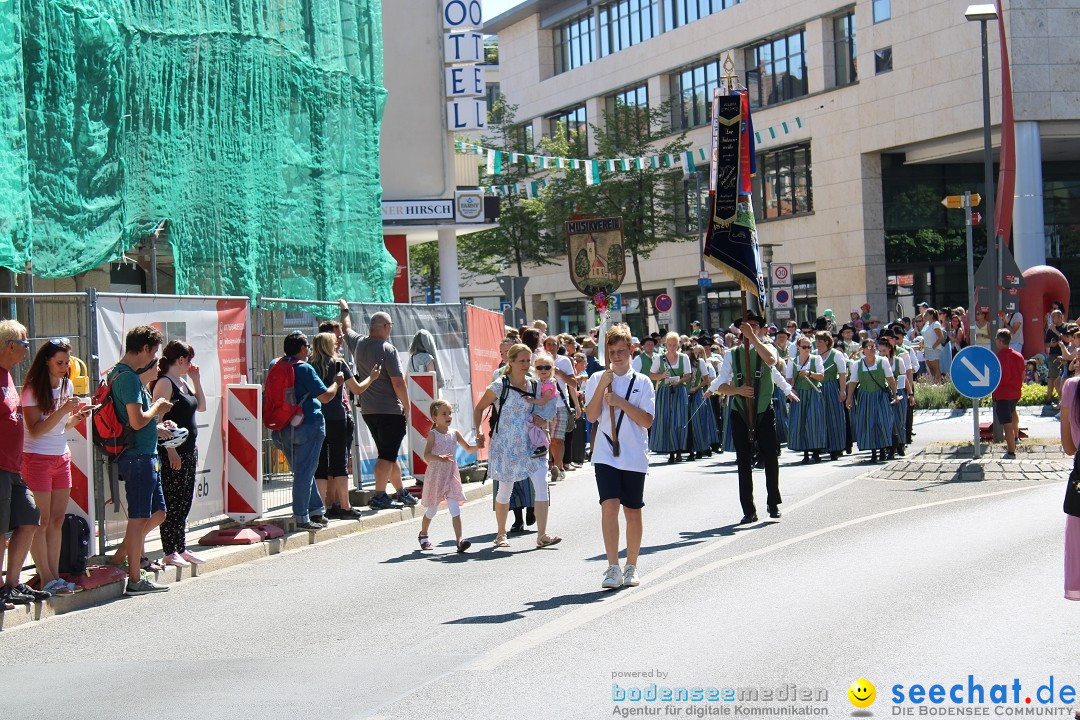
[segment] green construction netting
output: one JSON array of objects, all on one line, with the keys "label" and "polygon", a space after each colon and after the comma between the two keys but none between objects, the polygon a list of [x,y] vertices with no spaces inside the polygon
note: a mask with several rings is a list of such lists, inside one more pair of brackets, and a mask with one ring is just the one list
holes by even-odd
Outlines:
[{"label": "green construction netting", "polygon": [[178,293],[389,301],[396,263],[384,248],[380,226],[379,129],[383,105],[381,0],[0,0],[0,265],[21,272],[29,259],[38,277],[69,277],[116,258],[164,221],[175,258]]}]

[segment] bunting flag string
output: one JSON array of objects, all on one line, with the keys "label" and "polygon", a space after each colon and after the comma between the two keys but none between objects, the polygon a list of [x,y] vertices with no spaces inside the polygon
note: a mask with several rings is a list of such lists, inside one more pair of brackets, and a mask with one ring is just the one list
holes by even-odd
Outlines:
[{"label": "bunting flag string", "polygon": [[[457,154],[472,154],[486,157],[486,173],[491,176],[502,175],[506,162],[514,164],[523,162],[530,168],[538,170],[584,170],[589,184],[600,185],[600,170],[608,172],[682,167],[685,176],[694,173],[699,166],[711,161],[709,148],[693,148],[677,154],[662,154],[631,158],[576,159],[500,150],[465,141],[459,140],[454,142]],[[791,135],[804,128],[804,120],[797,116],[790,120],[752,132],[758,146]],[[490,187],[513,189],[514,185],[499,185]]]}]

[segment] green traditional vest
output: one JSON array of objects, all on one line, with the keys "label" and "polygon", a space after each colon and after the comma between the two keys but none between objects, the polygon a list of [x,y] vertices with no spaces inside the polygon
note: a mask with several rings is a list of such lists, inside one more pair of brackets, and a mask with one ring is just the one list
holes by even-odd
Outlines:
[{"label": "green traditional vest", "polygon": [[648,377],[650,373],[654,361],[654,357],[645,353],[641,353],[639,356],[641,363],[641,372]]},{"label": "green traditional vest", "polygon": [[859,393],[879,392],[887,390],[886,378],[884,372],[884,364],[881,357],[877,357],[874,369],[868,369],[865,363],[865,359],[858,361],[857,366],[859,375],[857,383]]},{"label": "green traditional vest", "polygon": [[693,388],[697,388],[702,383],[702,375],[700,367],[700,360],[695,358],[690,360],[693,365],[693,369],[690,387]]},{"label": "green traditional vest", "polygon": [[838,367],[836,361],[836,355],[839,353],[843,358],[843,353],[835,349],[831,349],[824,360],[824,382],[838,381],[839,376]]},{"label": "green traditional vest", "polygon": [[[745,351],[741,345],[729,352],[729,357],[732,364],[732,386],[738,386],[747,384],[752,387],[756,384],[754,375],[760,372],[760,378],[757,382],[757,387],[755,408],[758,415],[763,414],[770,408],[774,391],[774,384],[772,376],[772,369],[762,361],[755,350],[750,349],[750,362],[751,372],[748,377],[744,369],[745,363]],[[737,395],[733,397],[734,407],[741,412],[746,410],[746,398]]]},{"label": "green traditional vest", "polygon": [[813,366],[813,355],[811,354],[808,359],[807,364],[804,368],[800,363],[797,356],[790,361],[793,365],[793,370],[792,374],[795,379],[793,387],[797,390],[811,390],[820,389],[816,382],[808,378],[803,377],[798,374],[801,370],[811,370]]},{"label": "green traditional vest", "polygon": [[677,367],[677,372],[672,372],[673,368],[666,362],[666,353],[660,357],[666,368],[665,372],[672,377],[681,378],[684,373],[682,369],[683,359],[682,355],[679,358],[679,363]]}]

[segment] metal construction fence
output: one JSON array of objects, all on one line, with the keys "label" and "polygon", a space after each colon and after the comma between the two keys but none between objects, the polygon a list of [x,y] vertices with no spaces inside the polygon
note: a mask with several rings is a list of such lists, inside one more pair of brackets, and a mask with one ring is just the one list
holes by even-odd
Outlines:
[{"label": "metal construction fence", "polygon": [[[223,519],[224,460],[221,398],[226,385],[245,381],[262,384],[271,361],[281,355],[284,337],[295,330],[312,337],[322,321],[340,318],[338,303],[259,297],[254,308],[247,298],[100,293],[91,288],[83,292],[53,293],[0,293],[0,319],[15,318],[28,328],[32,356],[43,343],[57,337],[68,338],[74,357],[85,363],[89,380],[85,389],[90,394],[123,354],[124,334],[134,325],[151,324],[161,329],[166,341],[177,338],[193,345],[208,398],[208,412],[198,415],[200,467],[195,500],[188,518],[189,527],[203,526]],[[404,373],[409,371],[410,347],[419,330],[427,330],[435,339],[438,377],[436,394],[450,401],[455,411],[455,427],[466,435],[473,433],[471,408],[475,399],[484,391],[499,360],[498,343],[503,331],[502,315],[464,304],[409,305],[349,304],[354,331],[366,336],[371,316],[378,311],[389,313],[394,323],[390,342],[396,347]],[[115,466],[95,451],[91,476],[99,553],[121,541],[126,519],[124,497]],[[264,431],[261,446],[263,457],[263,511],[270,512],[292,505],[292,479],[288,464]],[[355,431],[350,489],[373,483],[375,446],[355,403],[351,402]],[[413,459],[406,442],[398,459],[405,476],[411,472]],[[20,391],[29,360],[12,371]],[[427,407],[406,408],[406,415],[426,414]],[[459,463],[477,462],[477,456],[462,456]]]}]

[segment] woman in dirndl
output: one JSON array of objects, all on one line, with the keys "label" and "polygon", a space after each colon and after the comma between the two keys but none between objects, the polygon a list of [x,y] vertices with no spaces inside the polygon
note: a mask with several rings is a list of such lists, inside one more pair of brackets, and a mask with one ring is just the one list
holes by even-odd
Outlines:
[{"label": "woman in dirndl", "polygon": [[847,446],[847,412],[845,405],[848,370],[847,359],[840,350],[833,348],[833,336],[828,332],[818,332],[815,336],[817,354],[822,359],[823,377],[821,384],[826,440],[824,448],[832,461],[838,459]]},{"label": "woman in dirndl", "polygon": [[719,440],[710,402],[703,395],[711,383],[712,377],[705,358],[705,348],[699,345],[693,348],[693,370],[689,390],[688,406],[689,418],[687,446],[690,459],[699,459],[712,454],[712,445]]},{"label": "woman in dirndl", "polygon": [[847,407],[853,407],[853,392],[858,389],[857,400],[854,404],[853,428],[856,442],[860,451],[871,450],[871,462],[884,461],[886,450],[892,443],[892,428],[895,416],[890,405],[896,402],[896,386],[891,364],[877,355],[875,341],[868,339],[862,342],[862,358],[852,364],[849,376]]},{"label": "woman in dirndl", "polygon": [[788,448],[795,451],[803,451],[802,463],[811,463],[811,454],[815,463],[820,462],[820,452],[826,447],[825,416],[823,395],[820,383],[825,375],[821,358],[811,353],[811,342],[808,337],[800,335],[796,343],[796,356],[788,361],[785,370],[785,376],[791,383],[799,399],[799,403],[792,403],[789,416],[789,431]]},{"label": "woman in dirndl", "polygon": [[[772,403],[776,424],[778,447],[790,442],[788,409],[786,396],[779,387],[774,387]],[[786,366],[790,363],[791,343],[791,337],[787,329],[779,328],[773,337],[773,344],[777,354],[776,370],[786,375]]]},{"label": "woman in dirndl", "polygon": [[670,331],[664,338],[665,352],[661,354],[658,366],[654,364],[650,377],[657,383],[655,419],[650,434],[650,451],[661,454],[668,453],[668,463],[680,462],[686,441],[688,410],[688,396],[687,387],[692,378],[692,368],[689,358],[679,351],[680,336]]},{"label": "woman in dirndl", "polygon": [[892,442],[886,453],[886,459],[893,460],[897,451],[903,452],[904,442],[906,438],[907,398],[905,390],[901,386],[901,381],[906,380],[907,368],[906,362],[903,357],[896,353],[893,344],[888,335],[884,334],[878,339],[878,352],[880,357],[888,362],[891,366],[897,389],[896,394],[898,400],[889,407],[893,414],[892,437]]}]

